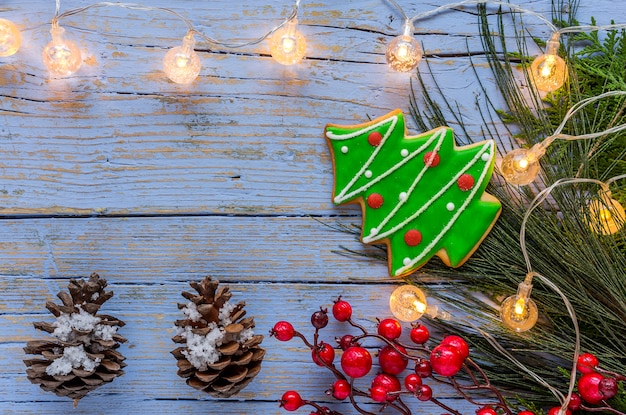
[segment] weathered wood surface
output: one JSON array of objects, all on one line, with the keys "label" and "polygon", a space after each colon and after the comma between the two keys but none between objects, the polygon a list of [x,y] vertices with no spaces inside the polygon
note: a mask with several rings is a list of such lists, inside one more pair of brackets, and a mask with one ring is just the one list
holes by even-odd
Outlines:
[{"label": "weathered wood surface", "polygon": [[[324,123],[358,123],[400,107],[407,113],[411,74],[392,73],[384,62],[385,43],[401,29],[401,17],[382,0],[301,2],[300,23],[309,43],[307,59],[295,67],[283,67],[268,57],[267,42],[235,50],[199,42],[197,46],[204,67],[199,78],[190,87],[169,83],[160,70],[166,49],[179,45],[187,27],[168,14],[104,6],[60,21],[85,52],[83,68],[69,79],[49,80],[40,58],[54,11],[54,1],[4,0],[0,5],[0,17],[11,19],[23,29],[23,47],[16,56],[0,59],[0,285],[2,296],[0,303],[0,414],[99,414],[284,413],[275,403],[285,389],[296,388],[308,399],[324,400],[331,375],[310,363],[310,353],[295,343],[281,343],[267,337],[264,344],[268,351],[260,376],[236,399],[215,401],[188,387],[176,375],[175,361],[169,354],[180,293],[189,281],[210,274],[231,285],[235,298],[246,300],[249,315],[255,316],[258,332],[266,334],[277,319],[287,318],[307,333],[310,312],[340,294],[350,299],[363,323],[374,324],[374,316],[387,316],[387,298],[394,286],[382,261],[348,258],[334,253],[341,245],[364,251],[352,235],[332,230],[321,223],[360,223],[358,208],[332,206],[332,167],[322,134]],[[69,401],[44,392],[25,379],[22,347],[28,339],[44,336],[32,328],[32,321],[51,320],[43,305],[65,286],[69,277],[86,277],[95,270],[108,279],[116,294],[105,308],[128,323],[121,332],[130,340],[122,349],[130,364],[125,376],[87,396],[73,412]],[[473,104],[480,89],[466,54],[471,51],[477,72],[488,86],[493,82],[482,58],[473,6],[461,11],[451,11],[417,23],[434,75],[448,97],[458,101],[470,131],[478,135],[482,121]],[[155,1],[149,6],[174,8],[210,37],[233,42],[248,41],[270,30],[288,14],[292,3],[285,1]],[[583,1],[578,16],[583,23],[593,16],[601,23],[626,20],[616,14],[614,1]],[[446,2],[401,1],[408,15],[430,10]],[[521,1],[522,6],[549,16],[550,1]],[[530,32],[547,38],[547,28],[531,16],[524,17]],[[91,4],[86,1],[62,1],[62,11]],[[464,405],[443,389],[437,393],[453,405]],[[436,406],[420,403],[425,413],[440,413]],[[342,332],[338,324],[328,328],[329,339]],[[333,406],[353,413],[344,403]]]}]

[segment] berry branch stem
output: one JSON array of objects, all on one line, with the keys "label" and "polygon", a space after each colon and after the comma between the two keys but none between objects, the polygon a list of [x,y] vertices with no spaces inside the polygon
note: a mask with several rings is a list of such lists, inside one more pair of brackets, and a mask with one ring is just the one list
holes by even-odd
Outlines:
[{"label": "berry branch stem", "polygon": [[625,413],[618,410],[609,406],[606,402],[603,401],[605,406],[599,407],[592,407],[584,405],[581,405],[580,408],[582,410],[592,412],[608,412],[619,415],[625,415]]},{"label": "berry branch stem", "polygon": [[[335,348],[321,339],[321,332],[329,323],[326,307],[312,313],[311,322],[314,328],[313,342],[309,342],[303,334],[295,330],[290,323],[283,321],[277,322],[269,333],[280,341],[290,341],[295,337],[300,338],[311,351],[312,360],[319,366],[327,368],[336,379],[332,387],[325,392],[339,401],[347,400],[360,415],[378,415],[361,406],[366,402],[380,407],[379,413],[387,408],[400,415],[410,415],[423,412],[414,409],[405,402],[409,395],[419,401],[429,401],[441,408],[449,415],[463,415],[459,410],[455,409],[434,396],[430,383],[445,385],[453,390],[465,401],[476,406],[476,415],[515,415],[503,392],[492,383],[486,373],[476,361],[469,357],[470,351],[467,342],[459,336],[447,335],[433,348],[426,344],[430,339],[429,330],[419,322],[411,325],[410,339],[414,344],[406,344],[400,340],[402,329],[400,322],[389,318],[382,320],[378,319],[375,333],[352,319],[352,308],[348,302],[339,298],[333,304],[333,315],[338,322],[344,322],[359,331],[357,335],[347,334],[334,338],[341,351],[341,366],[335,364]],[[599,368],[597,358],[589,353],[579,355],[577,370],[583,374],[577,382],[578,391],[570,397],[567,415],[571,415],[570,410],[582,410],[590,412],[606,412],[612,415],[626,415],[610,405],[611,399],[619,393],[623,400],[626,395],[618,383],[626,380],[625,376]],[[296,391],[286,391],[280,404],[285,410],[294,411],[304,405],[311,405],[317,410],[310,415],[342,415],[336,411],[301,398]],[[355,380],[365,377],[372,372],[373,360],[369,350],[361,346],[363,339],[376,340],[380,345],[377,356],[380,371],[371,380],[369,389],[356,387]],[[561,404],[548,410],[547,415],[561,415]],[[536,415],[532,411],[523,410],[516,415]],[[409,361],[414,364],[414,371],[408,368]],[[402,383],[398,376],[402,374],[406,377]]]},{"label": "berry branch stem", "polygon": [[460,412],[448,406],[442,402],[435,398],[431,398],[430,401],[434,403],[448,412],[453,415],[462,415]]}]

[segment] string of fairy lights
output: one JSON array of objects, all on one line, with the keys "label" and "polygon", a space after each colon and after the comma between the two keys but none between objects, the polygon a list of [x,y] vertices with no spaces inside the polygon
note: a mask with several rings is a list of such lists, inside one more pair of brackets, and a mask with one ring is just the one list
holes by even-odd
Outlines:
[{"label": "string of fairy lights", "polygon": [[[83,61],[79,46],[67,36],[59,21],[77,14],[102,7],[119,7],[132,10],[166,13],[176,17],[186,24],[187,32],[180,45],[168,50],[163,59],[163,71],[171,81],[181,84],[191,84],[201,72],[202,62],[194,49],[196,36],[212,45],[233,49],[256,45],[268,39],[270,55],[281,65],[294,65],[306,57],[306,38],[297,26],[301,0],[296,1],[287,17],[279,24],[258,38],[242,43],[229,43],[212,38],[197,30],[191,21],[172,9],[132,3],[100,2],[60,13],[60,0],[56,0],[56,13],[51,22],[51,40],[42,50],[42,59],[52,77],[66,77],[78,72]],[[541,14],[504,1],[492,0],[466,0],[441,6],[429,11],[411,16],[406,13],[396,0],[383,0],[404,19],[402,34],[391,39],[386,48],[386,61],[392,70],[403,72],[415,71],[425,53],[415,36],[414,22],[427,19],[437,14],[471,5],[497,6],[515,13],[531,15],[544,23],[551,32],[543,54],[535,58],[528,69],[528,76],[537,90],[550,93],[562,87],[568,79],[567,63],[560,55],[560,37],[566,34],[588,31],[624,29],[626,24],[614,24],[601,26],[587,25],[558,28]],[[525,225],[532,211],[543,202],[553,189],[560,186],[590,183],[598,185],[600,189],[597,196],[591,198],[588,206],[589,226],[600,235],[610,235],[620,231],[626,220],[626,213],[620,203],[611,197],[610,185],[626,176],[621,174],[605,182],[580,178],[559,180],[539,193],[526,212],[520,231],[520,244],[528,269],[525,279],[520,283],[516,294],[506,299],[501,306],[501,318],[504,324],[515,332],[527,331],[536,324],[538,313],[537,306],[530,297],[533,278],[538,278],[562,296],[576,327],[576,317],[567,299],[554,284],[533,270],[525,245]],[[501,163],[501,172],[505,180],[512,185],[528,185],[535,180],[540,169],[539,160],[545,153],[548,146],[556,140],[575,140],[590,139],[626,131],[626,124],[621,124],[600,132],[575,136],[561,133],[566,125],[578,111],[604,98],[626,96],[626,91],[611,91],[601,95],[583,100],[572,107],[554,133],[529,149],[516,149],[505,155]],[[427,304],[426,298],[419,288],[409,285],[400,287],[390,296],[390,307],[397,318],[404,321],[415,321],[424,314],[449,320],[450,314]],[[15,55],[21,49],[21,34],[16,24],[0,17],[0,58]],[[568,396],[562,399],[564,409],[571,394],[571,385]],[[579,352],[577,343],[574,356]]]},{"label": "string of fairy lights", "polygon": [[[167,13],[176,17],[186,24],[188,30],[182,41],[182,44],[169,50],[163,60],[163,69],[167,77],[175,83],[187,84],[193,82],[201,72],[201,61],[194,49],[196,36],[213,45],[233,49],[254,45],[269,39],[269,50],[272,57],[279,63],[285,65],[293,65],[301,61],[306,55],[306,38],[298,28],[298,16],[300,8],[300,0],[295,2],[289,14],[281,23],[259,37],[248,42],[238,43],[223,42],[208,36],[196,29],[190,20],[172,9],[133,3],[109,2],[100,2],[60,13],[60,0],[56,0],[56,13],[51,22],[51,40],[45,47],[42,53],[42,58],[52,77],[64,77],[72,75],[79,70],[82,63],[80,48],[66,35],[65,30],[59,23],[62,19],[97,8],[110,7],[118,7],[134,10]],[[626,24],[576,26],[559,29],[541,14],[508,2],[496,0],[468,0],[447,4],[410,17],[395,0],[383,0],[394,8],[404,19],[402,34],[391,39],[386,48],[386,60],[391,69],[403,72],[413,71],[422,60],[423,52],[419,42],[414,37],[416,21],[423,20],[445,11],[456,10],[468,5],[488,5],[508,8],[511,12],[532,15],[544,23],[552,33],[546,44],[545,52],[534,59],[529,70],[529,77],[539,91],[551,92],[557,90],[566,82],[568,75],[567,66],[563,58],[559,56],[560,38],[563,34],[587,31],[626,28]],[[9,20],[0,18],[0,57],[10,56],[18,52],[21,46],[21,34],[16,24]]]}]

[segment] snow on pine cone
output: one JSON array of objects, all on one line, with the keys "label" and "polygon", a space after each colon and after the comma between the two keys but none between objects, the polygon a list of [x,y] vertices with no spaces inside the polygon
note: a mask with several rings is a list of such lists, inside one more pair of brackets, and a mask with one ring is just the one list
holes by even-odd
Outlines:
[{"label": "snow on pine cone", "polygon": [[234,305],[229,302],[232,295],[227,286],[219,286],[219,282],[207,276],[202,282],[190,282],[191,287],[198,293],[182,292],[182,296],[190,302],[186,304],[178,304],[178,308],[186,315],[185,319],[176,321],[177,334],[172,339],[175,343],[184,344],[171,352],[177,360],[178,375],[186,380],[187,384],[214,397],[223,398],[232,396],[248,385],[259,372],[266,351],[259,346],[263,339],[263,335],[253,335],[254,318],[243,318],[246,313],[243,308],[246,304],[242,301]]},{"label": "snow on pine cone", "polygon": [[46,340],[29,340],[24,350],[28,354],[39,356],[24,360],[27,367],[27,377],[32,383],[37,384],[44,390],[53,392],[59,396],[66,396],[74,400],[74,405],[90,391],[124,374],[124,356],[116,350],[126,339],[117,333],[118,328],[126,324],[110,315],[97,314],[102,304],[113,296],[113,291],[104,291],[108,283],[93,272],[88,281],[71,279],[68,285],[68,292],[63,291],[56,294],[63,304],[59,305],[47,301],[46,308],[57,318],[53,323],[35,322],[33,327],[51,334],[53,338]]}]

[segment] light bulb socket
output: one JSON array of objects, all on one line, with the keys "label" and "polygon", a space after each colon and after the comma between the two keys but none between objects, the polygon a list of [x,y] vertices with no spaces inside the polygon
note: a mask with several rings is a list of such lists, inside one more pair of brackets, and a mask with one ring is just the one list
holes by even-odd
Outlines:
[{"label": "light bulb socket", "polygon": [[551,39],[546,42],[546,47],[545,54],[548,55],[558,55],[558,51],[560,46],[560,42],[558,39],[554,40],[555,39]]},{"label": "light bulb socket", "polygon": [[408,20],[404,23],[403,28],[403,35],[406,36],[412,36],[415,30],[411,20]]},{"label": "light bulb socket", "polygon": [[438,319],[446,321],[450,321],[452,318],[452,316],[448,311],[440,309],[438,306],[434,305],[427,305],[427,306],[426,310],[424,314],[429,317],[433,319]]},{"label": "light bulb socket", "polygon": [[189,56],[195,53],[194,48],[196,42],[192,31],[189,31],[182,41],[181,52],[182,53]]}]

